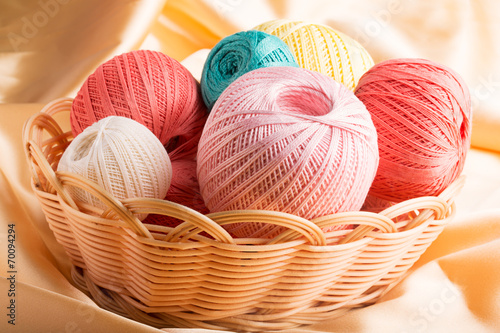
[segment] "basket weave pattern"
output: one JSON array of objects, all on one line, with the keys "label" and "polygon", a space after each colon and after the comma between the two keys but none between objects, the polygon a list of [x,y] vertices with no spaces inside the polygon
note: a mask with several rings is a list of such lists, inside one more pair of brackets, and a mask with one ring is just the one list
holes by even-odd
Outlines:
[{"label": "basket weave pattern", "polygon": [[[184,206],[163,200],[140,198],[118,201],[96,185],[74,174],[55,171],[60,157],[72,139],[70,131],[64,132],[52,116],[60,112],[70,112],[72,99],[60,99],[49,104],[25,123],[23,138],[32,178],[32,186],[56,239],[65,249],[72,262],[74,283],[100,306],[116,313],[156,327],[190,327],[242,331],[282,330],[313,323],[340,315],[351,309],[372,304],[402,279],[410,268],[455,215],[454,198],[463,185],[464,177],[460,178],[437,197],[422,197],[399,203],[378,214],[366,212],[348,212],[323,217],[310,221],[289,214],[263,211],[235,211],[203,215]],[[234,239],[221,225],[247,221],[269,223],[286,227],[287,231],[273,239]],[[103,211],[74,201],[67,193],[66,186],[76,186],[88,191],[103,201],[108,209]],[[143,224],[133,216],[142,213],[164,214],[181,219],[184,223],[175,228]],[[341,224],[353,225],[349,229],[323,233],[320,228]]]}]

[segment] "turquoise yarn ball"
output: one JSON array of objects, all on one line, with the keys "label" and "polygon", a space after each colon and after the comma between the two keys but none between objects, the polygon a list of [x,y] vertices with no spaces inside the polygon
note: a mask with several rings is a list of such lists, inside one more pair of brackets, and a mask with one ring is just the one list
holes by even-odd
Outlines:
[{"label": "turquoise yarn ball", "polygon": [[233,34],[219,41],[209,53],[204,64],[200,82],[202,95],[204,101],[207,107],[211,109],[222,92],[234,81],[239,77],[246,73],[259,68],[279,66],[287,66],[298,67],[298,64],[288,45],[278,37],[267,33],[255,30],[250,30]]}]

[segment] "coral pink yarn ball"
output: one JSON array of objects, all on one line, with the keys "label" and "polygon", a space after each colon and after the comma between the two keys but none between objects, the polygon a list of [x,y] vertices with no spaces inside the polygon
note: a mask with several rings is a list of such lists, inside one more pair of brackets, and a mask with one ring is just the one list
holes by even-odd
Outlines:
[{"label": "coral pink yarn ball", "polygon": [[366,72],[361,78],[355,92],[356,96],[365,104],[371,115],[378,133],[378,141],[380,160],[378,171],[369,194],[388,201],[399,202],[415,197],[437,195],[461,174],[470,144],[471,134],[472,114],[470,96],[467,86],[461,77],[449,68],[426,59],[392,59],[378,64]]},{"label": "coral pink yarn ball", "polygon": [[[375,174],[378,163],[378,154],[376,130],[364,105],[345,86],[322,74],[301,68],[287,67],[273,67],[254,70],[243,75],[226,88],[215,104],[208,118],[201,137],[198,152],[198,179],[202,196],[210,212],[247,209],[271,210],[294,214],[309,219],[338,212],[357,210],[361,207]],[[259,236],[258,224],[254,234],[247,228],[238,228],[246,231],[236,237]]]},{"label": "coral pink yarn ball", "polygon": [[[195,159],[179,159],[171,161],[172,171],[172,180],[168,191],[164,199],[170,201],[177,203],[195,210],[203,214],[207,214],[209,212],[204,203],[199,188],[198,181],[196,175],[196,163]],[[164,215],[150,214],[144,223],[158,224],[166,226],[174,227],[180,223],[180,220]]]},{"label": "coral pink yarn ball", "polygon": [[[171,161],[172,171],[172,181],[165,198],[163,199],[177,203],[195,210],[203,214],[209,213],[202,199],[196,174],[196,161],[193,159],[181,159]],[[175,227],[184,221],[166,215],[156,214],[149,214],[147,218],[142,223],[146,223],[171,227]]]},{"label": "coral pink yarn ball", "polygon": [[202,199],[196,174],[196,163],[195,159],[181,159],[171,161],[172,167],[172,180],[171,185],[164,200],[172,201],[193,209],[203,214],[209,213]]},{"label": "coral pink yarn ball", "polygon": [[86,128],[101,119],[113,115],[130,118],[142,124],[151,130],[167,149],[171,152],[180,146],[194,154],[202,128],[206,119],[207,111],[202,100],[198,82],[186,68],[177,61],[160,52],[145,50],[137,50],[116,56],[102,64],[87,78],[73,102],[70,116],[72,132],[75,137]]}]

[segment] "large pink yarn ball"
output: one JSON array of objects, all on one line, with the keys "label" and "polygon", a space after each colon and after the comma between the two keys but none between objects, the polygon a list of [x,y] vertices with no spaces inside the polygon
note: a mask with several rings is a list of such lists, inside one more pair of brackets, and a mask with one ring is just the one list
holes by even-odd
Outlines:
[{"label": "large pink yarn ball", "polygon": [[[322,74],[301,68],[287,67],[272,67],[255,70],[245,74],[232,83],[221,95],[211,111],[201,137],[197,157],[197,170],[201,193],[206,205],[211,212],[248,209],[270,210],[294,214],[309,219],[338,212],[360,210],[377,169],[378,157],[376,130],[364,105],[345,86]],[[236,237],[260,236],[258,223],[254,229],[238,228],[245,231]]]},{"label": "large pink yarn ball", "polygon": [[160,52],[147,50],[138,50],[129,52],[116,56],[100,65],[86,80],[79,91],[73,102],[70,116],[72,132],[75,137],[89,126],[103,118],[115,115],[132,119],[142,124],[151,130],[167,149],[169,153],[181,146],[183,150],[195,154],[199,136],[207,116],[207,112],[202,99],[199,84],[189,71],[176,60]]},{"label": "large pink yarn ball", "polygon": [[356,96],[365,104],[371,115],[378,133],[378,141],[380,160],[378,171],[369,194],[380,199],[397,202],[416,197],[437,195],[461,174],[470,144],[471,134],[472,115],[470,95],[466,84],[458,74],[446,66],[424,59],[391,59],[375,65],[362,76],[355,91]]}]

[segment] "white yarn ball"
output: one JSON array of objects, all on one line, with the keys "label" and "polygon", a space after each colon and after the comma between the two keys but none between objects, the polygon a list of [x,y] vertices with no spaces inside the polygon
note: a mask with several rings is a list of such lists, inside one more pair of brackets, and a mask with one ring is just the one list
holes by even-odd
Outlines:
[{"label": "white yarn ball", "polygon": [[[98,184],[116,198],[120,200],[127,198],[143,197],[163,199],[166,195],[171,183],[172,171],[171,163],[167,151],[155,135],[145,126],[131,119],[117,116],[109,116],[88,127],[81,133],[74,138],[61,157],[58,167],[58,171],[66,171],[78,174]],[[70,194],[75,200],[87,203],[96,207],[105,208],[103,203],[91,194],[79,188],[73,187],[67,187]],[[140,220],[147,216],[139,216]]]}]

